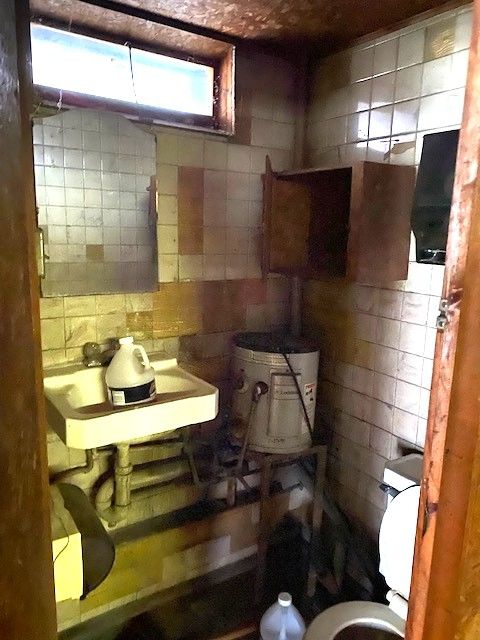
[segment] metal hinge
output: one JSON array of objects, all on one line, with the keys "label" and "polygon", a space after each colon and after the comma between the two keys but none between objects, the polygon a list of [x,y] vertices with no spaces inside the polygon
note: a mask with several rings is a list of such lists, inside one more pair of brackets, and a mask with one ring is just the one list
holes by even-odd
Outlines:
[{"label": "metal hinge", "polygon": [[447,313],[448,311],[448,299],[442,298],[439,304],[439,314],[436,320],[436,329],[440,331],[444,331],[448,323]]}]

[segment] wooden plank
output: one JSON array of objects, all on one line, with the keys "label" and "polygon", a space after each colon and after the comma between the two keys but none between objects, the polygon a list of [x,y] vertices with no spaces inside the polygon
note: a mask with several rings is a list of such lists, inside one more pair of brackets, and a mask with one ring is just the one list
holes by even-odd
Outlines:
[{"label": "wooden plank", "polygon": [[480,139],[480,0],[475,0],[473,33],[462,127],[460,137],[448,240],[443,296],[448,302],[448,323],[443,333],[437,336],[432,389],[427,433],[414,565],[407,624],[407,640],[471,640],[478,637],[480,629],[480,578],[479,574],[480,538],[477,531],[480,515],[478,489],[480,478],[479,436],[480,410],[479,399],[480,377],[480,287],[478,275],[480,268],[480,197],[478,186]]},{"label": "wooden plank", "polygon": [[263,258],[263,275],[271,272],[296,273],[308,266],[308,237],[310,221],[310,192],[308,186],[300,182],[280,179],[272,170],[269,158],[267,156],[264,180],[264,208],[263,213],[264,235]]},{"label": "wooden plank", "polygon": [[0,294],[2,315],[0,325],[0,467],[2,474],[0,533],[0,637],[11,640],[50,640],[56,637],[55,605],[49,511],[49,498],[39,320],[39,293],[35,253],[35,211],[33,177],[33,152],[29,114],[31,105],[30,92],[29,8],[27,0],[3,0],[0,4],[0,76],[2,80],[0,95],[0,147],[5,154],[0,164]]},{"label": "wooden plank", "polygon": [[375,284],[407,279],[410,242],[410,222],[415,180],[415,167],[393,165],[371,162],[361,162],[355,164],[353,168],[351,197],[350,226],[347,254],[347,278],[353,281],[366,284]]}]

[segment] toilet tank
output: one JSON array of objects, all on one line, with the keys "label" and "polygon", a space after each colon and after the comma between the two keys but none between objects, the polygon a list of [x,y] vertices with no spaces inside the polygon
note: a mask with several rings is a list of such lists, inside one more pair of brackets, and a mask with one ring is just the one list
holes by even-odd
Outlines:
[{"label": "toilet tank", "polygon": [[[233,376],[234,386],[232,408],[234,421],[241,423],[244,431],[248,428],[249,435],[248,444],[249,448],[256,451],[268,453],[295,453],[310,446],[311,440],[304,410],[299,395],[300,390],[311,427],[314,425],[319,354],[317,350],[305,340],[289,336],[266,333],[248,332],[234,336]],[[252,392],[257,382],[263,382],[267,391],[259,399],[255,407],[252,406]],[[296,379],[296,383],[286,360],[288,359]]]},{"label": "toilet tank", "polygon": [[387,462],[384,473],[384,483],[399,492],[395,497],[389,497],[388,504],[380,526],[379,540],[380,570],[391,590],[407,600],[409,595],[415,544],[416,529],[422,472],[423,456],[419,454],[410,454],[402,458]]},{"label": "toilet tank", "polygon": [[390,487],[398,491],[402,491],[408,487],[414,485],[421,483],[423,460],[422,454],[413,453],[394,460],[388,461],[385,465],[383,477],[384,483]]}]

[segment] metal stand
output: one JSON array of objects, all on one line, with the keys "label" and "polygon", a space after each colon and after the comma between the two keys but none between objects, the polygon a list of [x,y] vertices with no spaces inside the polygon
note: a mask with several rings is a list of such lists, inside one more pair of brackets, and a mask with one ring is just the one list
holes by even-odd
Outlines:
[{"label": "metal stand", "polygon": [[260,603],[262,598],[265,578],[266,561],[271,527],[268,515],[268,502],[270,494],[272,471],[275,467],[292,464],[305,457],[316,455],[316,471],[314,485],[310,528],[309,568],[307,582],[307,596],[312,596],[315,590],[316,576],[315,564],[314,560],[319,542],[321,524],[323,509],[323,490],[327,447],[323,445],[315,445],[294,454],[266,454],[250,451],[246,455],[246,459],[256,460],[260,465],[261,472],[260,495],[260,515],[258,545],[256,577],[255,582],[255,602]]}]

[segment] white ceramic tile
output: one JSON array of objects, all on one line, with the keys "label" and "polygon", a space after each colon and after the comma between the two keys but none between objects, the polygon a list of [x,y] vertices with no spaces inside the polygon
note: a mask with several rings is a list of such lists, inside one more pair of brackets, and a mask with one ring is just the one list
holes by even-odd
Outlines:
[{"label": "white ceramic tile", "polygon": [[227,200],[226,209],[226,224],[231,227],[250,227],[249,207],[250,203],[246,200]]},{"label": "white ceramic tile", "polygon": [[204,150],[204,165],[206,169],[210,169],[225,170],[227,167],[227,143],[222,142],[206,140]]},{"label": "white ceramic tile", "polygon": [[419,130],[423,130],[440,127],[459,125],[461,122],[463,108],[464,92],[462,89],[456,89],[444,93],[426,96],[421,99],[418,121],[418,126]]},{"label": "white ceramic tile", "polygon": [[444,56],[440,58],[425,62],[423,66],[423,73],[421,95],[427,95],[440,92],[445,91],[452,87],[452,82],[455,82],[452,75],[452,56]]},{"label": "white ceramic tile", "polygon": [[396,68],[397,60],[398,40],[397,38],[393,38],[375,46],[374,51],[374,56],[373,71],[374,75],[386,73],[392,71]]},{"label": "white ceramic tile", "polygon": [[249,200],[249,191],[250,183],[248,174],[237,172],[227,172],[227,198],[234,200]]},{"label": "white ceramic tile", "polygon": [[425,43],[425,29],[419,29],[408,34],[403,35],[399,38],[398,61],[398,69],[420,63],[423,61]]},{"label": "white ceramic tile", "polygon": [[347,117],[347,125],[346,138],[348,142],[354,142],[360,140],[365,140],[368,138],[370,111],[362,111],[364,112],[355,113]]},{"label": "white ceramic tile", "polygon": [[422,380],[423,360],[423,356],[413,354],[400,351],[398,355],[398,366],[397,375],[398,379],[420,386]]},{"label": "white ceramic tile", "polygon": [[419,115],[420,103],[418,99],[402,102],[394,104],[394,108],[392,126],[392,135],[410,132],[416,130]]},{"label": "white ceramic tile", "polygon": [[372,80],[367,80],[355,83],[350,86],[349,97],[349,103],[348,112],[351,113],[368,110],[370,108],[372,87]]},{"label": "white ceramic tile", "polygon": [[396,386],[395,403],[395,407],[418,416],[419,407],[420,401],[421,387],[409,383],[401,380],[397,380]]},{"label": "white ceramic tile", "polygon": [[434,328],[427,328],[426,331],[425,345],[424,352],[424,356],[427,358],[433,359],[435,351],[435,347],[437,334],[437,330]]},{"label": "white ceramic tile", "polygon": [[350,65],[350,73],[351,81],[354,82],[366,79],[371,77],[373,73],[373,67],[374,47],[367,47],[369,48],[353,50],[352,53]]},{"label": "white ceramic tile", "polygon": [[415,65],[397,71],[395,85],[395,102],[413,99],[419,96],[421,91],[423,65]]},{"label": "white ceramic tile", "polygon": [[372,86],[371,107],[374,108],[380,107],[392,103],[394,98],[395,80],[395,73],[389,73],[377,77],[372,80]]},{"label": "white ceramic tile", "polygon": [[403,295],[404,295],[402,291],[389,290],[385,289],[380,289],[378,292],[378,304],[377,311],[379,316],[392,319],[400,319],[402,306]]},{"label": "white ceramic tile", "polygon": [[374,365],[375,371],[391,376],[396,376],[398,364],[398,350],[395,348],[385,347],[381,345],[375,345],[375,356]]},{"label": "white ceramic tile", "polygon": [[428,316],[429,296],[410,292],[405,292],[403,298],[403,302],[401,319],[407,322],[417,324],[426,325]]},{"label": "white ceramic tile", "polygon": [[461,12],[456,16],[455,33],[454,50],[459,51],[463,49],[468,49],[470,45],[473,19],[471,9]]},{"label": "white ceramic tile", "polygon": [[381,345],[398,349],[401,323],[397,320],[378,318],[376,332],[376,342]]},{"label": "white ceramic tile", "polygon": [[426,327],[418,325],[402,322],[401,325],[398,344],[398,348],[402,351],[416,355],[424,355],[426,332]]},{"label": "white ceramic tile", "polygon": [[430,296],[429,300],[429,304],[427,318],[427,327],[435,327],[437,318],[439,314],[439,310],[440,298],[439,296]]},{"label": "white ceramic tile", "polygon": [[428,424],[426,419],[420,418],[418,420],[417,434],[416,443],[418,447],[424,448],[425,445],[427,428]]},{"label": "white ceramic tile", "polygon": [[408,274],[408,278],[405,284],[405,291],[410,292],[426,294],[430,294],[432,271],[431,265],[422,264],[420,263],[413,262],[409,264]]},{"label": "white ceramic tile", "polygon": [[421,381],[421,385],[423,388],[430,389],[431,387],[432,380],[433,364],[433,360],[427,358],[423,358],[423,364]]},{"label": "white ceramic tile", "polygon": [[417,432],[418,416],[407,412],[395,407],[393,419],[393,433],[400,438],[406,441],[414,443],[416,442]]},{"label": "white ceramic tile", "polygon": [[250,154],[250,147],[246,145],[229,144],[227,151],[227,169],[230,171],[249,172],[250,170],[251,159]]},{"label": "white ceramic tile", "polygon": [[395,378],[379,373],[374,373],[373,378],[372,397],[392,405],[395,397]]}]

